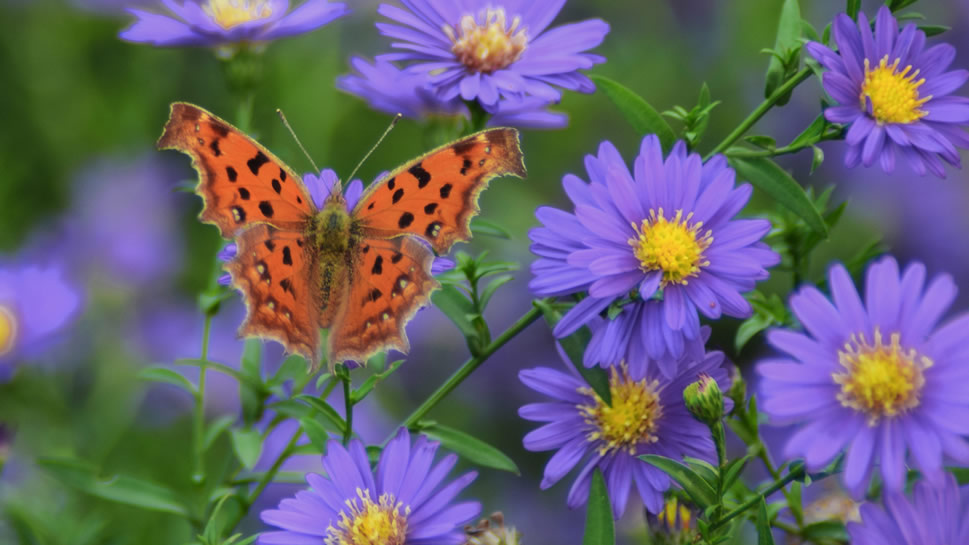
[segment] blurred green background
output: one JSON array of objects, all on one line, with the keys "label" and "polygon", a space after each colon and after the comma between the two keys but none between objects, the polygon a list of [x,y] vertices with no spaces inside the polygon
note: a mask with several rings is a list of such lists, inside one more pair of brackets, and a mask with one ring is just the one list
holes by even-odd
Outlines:
[{"label": "blurred green background", "polygon": [[[85,310],[56,365],[21,370],[10,383],[0,385],[0,419],[16,437],[0,485],[0,543],[114,543],[165,544],[189,542],[191,529],[175,517],[146,512],[79,495],[34,467],[35,456],[71,455],[91,462],[106,476],[121,471],[153,479],[179,490],[190,490],[188,400],[173,390],[147,386],[136,378],[142,365],[197,355],[202,320],[193,302],[213,277],[212,256],[223,245],[214,227],[196,222],[201,203],[194,194],[174,191],[178,183],[195,178],[184,155],[153,150],[172,101],[190,101],[232,121],[238,103],[224,83],[222,63],[207,49],[160,49],[122,42],[116,36],[130,18],[102,3],[100,10],[48,0],[0,0],[4,32],[0,33],[0,252],[6,259],[26,253],[41,259],[45,252],[101,255],[103,241],[67,236],[78,224],[107,226],[108,235],[151,223],[145,259],[161,272],[113,275],[96,267],[78,274],[85,291]],[[762,100],[767,57],[759,50],[773,45],[780,0],[658,0],[647,2],[572,0],[555,21],[560,24],[599,16],[613,26],[599,52],[609,60],[593,71],[625,83],[661,111],[678,104],[691,108],[704,81],[719,102],[699,151],[709,150]],[[374,29],[378,1],[349,1],[353,14],[311,33],[273,43],[265,53],[265,75],[256,92],[251,134],[299,172],[311,169],[274,113],[281,107],[317,163],[345,176],[374,143],[390,119],[334,87],[334,78],[347,72],[349,56],[387,52],[389,42]],[[838,200],[851,200],[845,220],[821,248],[811,270],[820,277],[830,259],[849,259],[881,234],[901,260],[922,259],[933,273],[949,271],[965,286],[969,281],[967,174],[950,167],[948,179],[920,178],[902,164],[892,177],[876,169],[843,170],[840,142],[825,144],[826,163],[811,176],[809,154],[782,158],[798,180],[820,189],[836,183]],[[525,543],[579,543],[582,516],[566,511],[564,499],[571,477],[544,493],[537,488],[548,453],[526,453],[520,439],[531,428],[517,418],[517,407],[535,398],[516,379],[519,368],[559,364],[546,328],[540,322],[502,350],[430,416],[497,445],[520,465],[521,477],[485,470],[467,495],[481,498],[486,514],[497,509],[525,533]],[[609,138],[630,161],[638,150],[639,138],[604,96],[567,93],[556,109],[570,114],[569,128],[556,131],[523,131],[522,142],[529,178],[497,180],[481,199],[482,217],[511,231],[511,241],[479,237],[461,249],[523,264],[515,281],[498,294],[488,313],[492,331],[498,333],[528,309],[528,229],[536,224],[533,211],[539,205],[567,206],[559,181],[567,171],[584,177],[583,157]],[[434,308],[422,311],[408,328],[413,350],[404,366],[363,404],[360,435],[377,443],[468,356],[457,330]],[[813,78],[798,88],[790,105],[771,112],[753,131],[786,143],[818,114],[821,86]],[[431,144],[421,123],[404,119],[358,174],[365,181],[427,150]],[[918,3],[929,22],[954,28],[942,37],[960,49],[955,65],[969,67],[969,4],[954,1]],[[234,333],[241,311],[237,301],[225,306],[212,332],[228,364],[236,365],[241,346]],[[802,0],[803,17],[820,29],[844,6],[842,2]],[[218,381],[226,399],[213,394],[209,409],[212,418],[236,410],[234,385]],[[641,510],[631,507],[620,525],[621,541],[641,533]],[[737,363],[748,364],[760,350],[758,341],[734,355],[728,334],[715,337]],[[272,486],[258,511],[299,487]],[[769,282],[770,290],[787,294],[792,279],[780,275]],[[755,215],[773,205],[759,194],[745,213]],[[232,455],[224,437],[211,456],[213,464]],[[278,347],[267,347],[267,365],[278,360]],[[252,518],[243,525],[248,532],[265,529]],[[879,3],[865,2],[864,7],[871,14]]]}]

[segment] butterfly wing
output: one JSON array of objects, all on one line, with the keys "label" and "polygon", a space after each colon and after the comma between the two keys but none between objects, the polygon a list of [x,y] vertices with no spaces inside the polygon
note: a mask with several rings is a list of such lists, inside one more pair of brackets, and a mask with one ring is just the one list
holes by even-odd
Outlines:
[{"label": "butterfly wing", "polygon": [[392,349],[407,352],[410,346],[403,327],[420,307],[427,305],[429,294],[440,284],[431,276],[430,267],[434,256],[424,244],[409,237],[399,237],[390,240],[366,239],[362,241],[358,255],[350,268],[347,283],[346,296],[342,298],[341,310],[332,324],[328,341],[328,352],[331,364],[348,360],[364,362],[374,353]]},{"label": "butterfly wing", "polygon": [[493,177],[508,174],[525,177],[526,173],[520,148],[517,129],[499,128],[479,132],[437,149],[401,167],[370,187],[354,209],[353,216],[365,235],[372,238],[391,238],[405,234],[415,235],[426,240],[439,253],[445,253],[455,242],[470,239],[470,220],[479,211],[477,197]]},{"label": "butterfly wing", "polygon": [[297,231],[301,230],[307,218],[315,211],[308,193],[300,178],[281,161],[259,144],[225,121],[199,107],[185,103],[172,103],[170,118],[158,143],[159,149],[176,149],[190,156],[200,177],[197,191],[203,199],[204,206],[200,216],[202,220],[216,225],[224,238],[233,238],[242,228],[255,223],[267,223],[277,228]]},{"label": "butterfly wing", "polygon": [[310,271],[316,270],[314,257],[301,233],[282,231],[265,224],[257,224],[243,231],[237,238],[237,255],[227,266],[234,286],[246,295],[247,317],[240,330],[240,335],[269,338],[282,342],[288,351],[301,354],[311,362],[319,361],[319,339],[320,291]]}]

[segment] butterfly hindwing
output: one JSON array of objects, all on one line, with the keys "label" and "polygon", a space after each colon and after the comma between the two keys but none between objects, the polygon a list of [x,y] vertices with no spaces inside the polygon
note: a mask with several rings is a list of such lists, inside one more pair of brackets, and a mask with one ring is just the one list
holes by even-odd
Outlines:
[{"label": "butterfly hindwing", "polygon": [[486,187],[489,180],[497,176],[508,174],[525,177],[526,173],[520,148],[517,129],[499,128],[479,132],[437,149],[401,167],[370,187],[354,209],[353,216],[363,229],[364,235],[376,238],[390,238],[406,234],[414,235],[424,239],[439,253],[445,253],[455,242],[469,239],[471,235],[469,226],[471,218],[479,211],[477,201],[479,193]]},{"label": "butterfly hindwing", "polygon": [[315,268],[315,258],[308,249],[304,236],[300,233],[278,230],[265,224],[251,226],[236,237],[237,255],[225,266],[232,278],[233,285],[244,293],[247,306],[247,318],[240,330],[240,335],[272,338],[284,344],[288,351],[303,354],[310,362],[319,361],[319,291],[312,273]]},{"label": "butterfly hindwing", "polygon": [[187,103],[173,103],[169,120],[158,143],[160,149],[176,149],[191,156],[200,178],[197,190],[204,200],[204,208],[200,216],[203,221],[216,224],[225,238],[231,238],[247,226],[257,223],[266,223],[281,229],[300,230],[308,217],[315,211],[311,200],[299,177],[270,152],[230,124],[201,108]]},{"label": "butterfly hindwing", "polygon": [[328,351],[332,362],[351,360],[363,362],[372,354],[392,348],[406,353],[410,347],[403,327],[418,309],[427,304],[429,295],[440,284],[429,274],[434,255],[425,245],[409,237],[401,237],[388,240],[364,239],[357,258],[349,272],[346,292],[341,311],[330,328]]}]

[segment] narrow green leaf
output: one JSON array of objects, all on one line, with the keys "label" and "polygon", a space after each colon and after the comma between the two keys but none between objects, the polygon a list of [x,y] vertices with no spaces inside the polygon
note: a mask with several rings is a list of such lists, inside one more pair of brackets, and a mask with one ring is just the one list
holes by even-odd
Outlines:
[{"label": "narrow green leaf", "polygon": [[329,436],[322,424],[316,420],[308,417],[305,417],[299,420],[302,429],[313,445],[321,452],[325,452],[327,443]]},{"label": "narrow green leaf", "polygon": [[[583,327],[571,335],[558,341],[564,351],[575,368],[597,394],[606,404],[611,406],[611,394],[609,388],[609,379],[605,370],[598,366],[589,368],[584,365],[584,352],[591,338],[591,333],[587,327]],[[550,329],[554,328],[563,315],[551,305],[540,300],[533,302],[543,313],[545,319]]]},{"label": "narrow green leaf", "polygon": [[833,541],[842,542],[847,542],[849,537],[844,524],[840,521],[834,520],[826,520],[806,525],[801,534],[805,541],[809,541],[813,543],[824,543]]},{"label": "narrow green leaf", "polygon": [[957,483],[961,486],[969,483],[969,468],[957,467],[948,467],[947,470],[955,476]]},{"label": "narrow green leaf", "polygon": [[297,420],[307,415],[313,414],[313,408],[310,407],[293,399],[285,399],[271,404],[268,408],[280,414]]},{"label": "narrow green leaf", "polygon": [[657,455],[648,454],[638,457],[660,469],[666,473],[679,484],[701,510],[713,505],[718,501],[715,490],[699,475],[692,469],[671,459]]},{"label": "narrow green leaf", "polygon": [[711,464],[703,460],[686,456],[684,460],[688,466],[713,488],[715,489],[719,480],[719,470]]},{"label": "narrow green leaf", "polygon": [[[774,51],[778,54],[786,56],[786,52],[800,47],[800,41],[802,26],[802,22],[798,0],[784,0],[779,19]],[[788,68],[777,56],[772,55],[769,62],[766,78],[765,97],[770,97],[779,86],[785,81]],[[776,102],[779,105],[785,105],[790,97],[790,93]]]},{"label": "narrow green leaf", "polygon": [[739,179],[748,181],[805,221],[808,226],[817,233],[827,237],[827,227],[823,219],[804,190],[791,175],[770,159],[761,157],[751,158],[730,157],[730,162],[737,172]]},{"label": "narrow green leaf", "polygon": [[280,366],[278,370],[268,382],[272,385],[279,385],[289,380],[293,380],[305,376],[309,371],[307,362],[303,356],[294,354],[287,357]]},{"label": "narrow green leaf", "polygon": [[770,520],[768,516],[767,506],[765,500],[761,498],[759,505],[756,523],[758,538],[757,545],[774,545],[773,536],[771,532]]},{"label": "narrow green leaf", "polygon": [[193,396],[197,394],[197,388],[193,383],[177,372],[167,367],[161,366],[151,366],[142,370],[139,374],[140,380],[169,384],[185,390]]},{"label": "narrow green leaf", "polygon": [[787,147],[794,148],[799,148],[811,145],[819,141],[823,134],[825,129],[829,125],[823,113],[818,115],[812,123],[796,137],[791,142]]},{"label": "narrow green leaf", "polygon": [[[710,107],[712,102],[710,90],[706,82],[704,82],[701,87],[697,105],[701,107],[701,111]],[[706,132],[710,118],[708,110],[700,119],[694,130],[697,141]]]},{"label": "narrow green leaf", "polygon": [[606,486],[601,472],[597,467],[592,477],[586,512],[586,521],[582,545],[615,545],[615,529],[612,509]]},{"label": "narrow green leaf", "polygon": [[482,290],[480,298],[480,306],[482,310],[486,309],[490,300],[499,288],[515,278],[511,275],[501,275],[496,277]]},{"label": "narrow green leaf", "polygon": [[388,368],[379,373],[375,373],[366,379],[362,385],[352,392],[352,400],[354,404],[364,399],[377,384],[392,373],[402,364],[404,360],[397,360],[392,362]]},{"label": "narrow green leaf", "polygon": [[919,25],[918,28],[924,32],[927,37],[935,36],[951,30],[951,27],[943,25]]},{"label": "narrow green leaf", "polygon": [[[890,0],[889,5],[892,12],[897,11],[917,2],[917,0]],[[861,0],[858,0],[859,5]]]},{"label": "narrow green leaf", "polygon": [[105,478],[99,477],[96,467],[76,459],[43,457],[37,460],[42,468],[64,484],[96,497],[149,510],[169,513],[188,518],[189,513],[179,500],[173,491],[159,484],[123,475],[116,475]]},{"label": "narrow green leaf", "polygon": [[335,431],[342,434],[346,427],[346,423],[342,417],[330,405],[320,398],[305,394],[300,394],[295,398],[306,403],[316,412],[321,415],[334,426]]},{"label": "narrow green leaf", "polygon": [[203,442],[203,450],[208,450],[219,436],[229,428],[234,423],[236,418],[230,415],[223,415],[215,420],[207,426]]},{"label": "narrow green leaf", "polygon": [[751,454],[731,461],[727,465],[723,475],[723,489],[728,491],[740,475],[747,464],[752,458]]},{"label": "narrow green leaf", "polygon": [[262,451],[262,444],[263,440],[262,435],[259,431],[250,428],[248,429],[232,429],[231,434],[233,449],[240,463],[247,469],[252,469],[258,461]]},{"label": "narrow green leaf", "polygon": [[470,228],[474,236],[489,236],[506,240],[511,239],[511,235],[505,228],[498,224],[487,220],[476,217],[471,220]]},{"label": "narrow green leaf", "polygon": [[861,0],[846,0],[846,11],[847,15],[853,19],[857,19],[857,15],[860,9],[861,5]]},{"label": "narrow green leaf", "polygon": [[452,285],[445,284],[432,295],[432,302],[437,307],[457,326],[463,336],[467,339],[477,338],[478,334],[471,321],[467,316],[475,314],[475,310],[471,301],[460,292],[457,288]]},{"label": "narrow green leaf", "polygon": [[670,150],[676,138],[675,133],[659,113],[644,99],[625,86],[611,79],[597,75],[592,75],[591,78],[602,91],[616,106],[627,120],[640,135],[655,134],[659,139],[662,145],[664,153]]},{"label": "narrow green leaf", "polygon": [[803,487],[802,483],[795,481],[791,485],[790,492],[787,496],[788,500],[788,508],[790,509],[796,520],[802,520],[803,514],[803,499],[802,495]]},{"label": "narrow green leaf", "polygon": [[495,447],[487,443],[458,430],[435,423],[428,425],[421,425],[421,432],[431,438],[439,441],[445,448],[454,452],[474,464],[513,473],[519,475],[520,473],[515,462]]}]

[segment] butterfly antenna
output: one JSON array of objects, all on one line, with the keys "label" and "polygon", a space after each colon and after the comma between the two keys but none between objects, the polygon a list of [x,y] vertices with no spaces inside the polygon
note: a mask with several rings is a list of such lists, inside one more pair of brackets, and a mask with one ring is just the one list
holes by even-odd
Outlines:
[{"label": "butterfly antenna", "polygon": [[371,155],[388,135],[402,117],[402,113],[397,113],[387,128],[375,144],[360,161],[353,170],[347,180],[353,180],[353,177]]},{"label": "butterfly antenna", "polygon": [[288,130],[301,150],[307,158],[315,171],[321,176],[321,171],[315,163],[310,155],[299,139],[291,126],[282,110],[277,108],[276,112],[284,125]]}]

